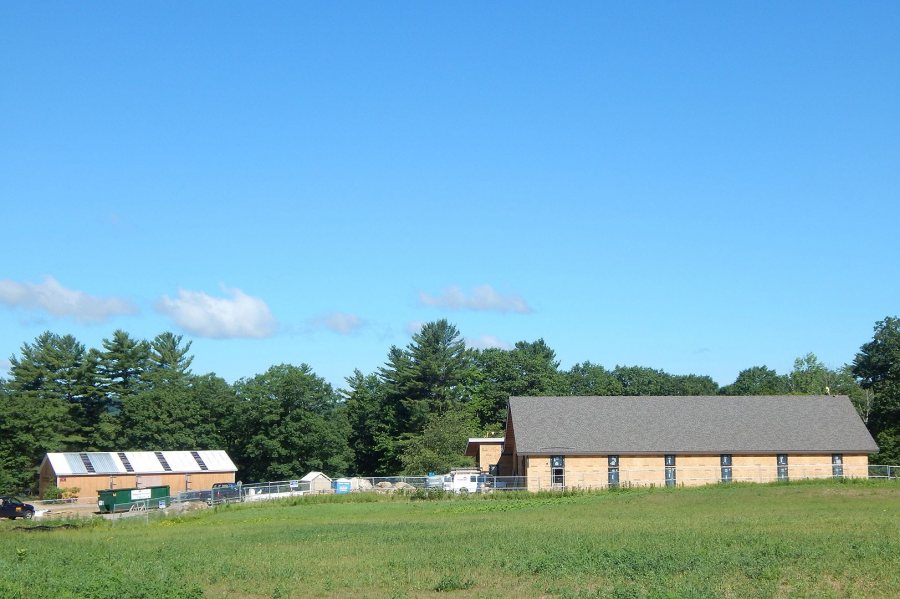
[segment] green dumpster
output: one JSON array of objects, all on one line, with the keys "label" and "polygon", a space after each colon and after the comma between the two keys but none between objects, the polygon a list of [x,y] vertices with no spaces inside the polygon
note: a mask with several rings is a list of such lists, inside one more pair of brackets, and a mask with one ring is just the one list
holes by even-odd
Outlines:
[{"label": "green dumpster", "polygon": [[128,511],[135,506],[148,509],[154,509],[166,507],[170,493],[169,485],[140,488],[109,489],[97,491],[98,495],[98,505],[100,513],[111,513]]}]

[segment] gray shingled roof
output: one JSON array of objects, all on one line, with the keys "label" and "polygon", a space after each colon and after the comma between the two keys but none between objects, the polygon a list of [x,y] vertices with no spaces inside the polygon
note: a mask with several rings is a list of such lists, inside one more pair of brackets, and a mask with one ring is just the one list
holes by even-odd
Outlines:
[{"label": "gray shingled roof", "polygon": [[510,397],[509,405],[517,452],[521,454],[564,454],[693,453],[872,453],[879,450],[847,396],[627,396],[612,397]]}]

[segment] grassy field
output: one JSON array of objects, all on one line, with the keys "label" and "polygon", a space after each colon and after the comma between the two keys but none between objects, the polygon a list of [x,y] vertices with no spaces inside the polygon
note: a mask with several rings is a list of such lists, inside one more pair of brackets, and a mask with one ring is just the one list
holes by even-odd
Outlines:
[{"label": "grassy field", "polygon": [[900,485],[893,483],[825,481],[768,485],[725,485],[688,489],[638,489],[570,495],[504,495],[426,501],[374,496],[307,498],[275,505],[236,505],[174,517],[95,522],[72,529],[24,530],[41,523],[3,522],[0,526],[0,598],[251,597],[774,597],[900,597]]}]

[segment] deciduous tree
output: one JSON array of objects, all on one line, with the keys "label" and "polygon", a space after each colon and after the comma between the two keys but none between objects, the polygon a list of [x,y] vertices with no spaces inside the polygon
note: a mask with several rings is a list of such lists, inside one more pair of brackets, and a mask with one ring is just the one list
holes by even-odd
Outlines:
[{"label": "deciduous tree", "polygon": [[896,317],[888,317],[875,324],[873,340],[862,345],[853,362],[852,372],[858,379],[862,387],[874,393],[867,425],[881,448],[876,460],[882,463],[900,464],[900,320]]}]

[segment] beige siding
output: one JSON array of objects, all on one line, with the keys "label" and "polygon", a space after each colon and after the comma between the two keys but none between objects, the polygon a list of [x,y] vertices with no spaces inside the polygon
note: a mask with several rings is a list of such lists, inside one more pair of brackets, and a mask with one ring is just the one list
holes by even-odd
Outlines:
[{"label": "beige siding", "polygon": [[525,462],[525,474],[527,477],[528,491],[550,490],[551,486],[550,458],[546,456],[526,456],[524,460]]},{"label": "beige siding", "polygon": [[[78,498],[85,500],[95,500],[97,496],[97,491],[115,488],[140,488],[163,485],[169,485],[171,495],[187,490],[201,490],[210,489],[215,482],[235,482],[235,474],[231,472],[202,472],[198,473],[178,473],[143,475],[72,475],[55,477],[57,487],[79,487]],[[52,468],[47,474],[49,482],[45,485],[45,476],[42,468],[40,493],[42,497],[48,485],[53,483]]]},{"label": "beige siding", "polygon": [[[587,456],[565,455],[564,484],[566,488],[605,488],[608,482],[608,456]],[[665,485],[665,469],[664,454],[647,456],[619,455],[619,481],[622,486]],[[680,486],[693,486],[721,482],[721,456],[717,454],[706,455],[676,455],[676,484]],[[732,481],[769,482],[777,480],[776,454],[768,455],[732,455]],[[830,478],[832,474],[831,454],[801,455],[788,454],[788,478],[794,480],[806,478]],[[525,456],[525,473],[528,477],[528,489],[532,491],[552,489],[550,456]],[[843,469],[845,477],[865,477],[868,473],[868,459],[866,455],[843,454]]]},{"label": "beige siding", "polygon": [[500,459],[502,448],[502,443],[487,443],[479,445],[478,467],[484,472],[489,472],[489,467],[498,463]]},{"label": "beige siding", "polygon": [[733,464],[732,471],[732,480],[736,482],[769,482],[777,479],[777,472],[776,455],[734,455],[732,459]]},{"label": "beige siding", "polygon": [[608,479],[607,456],[565,456],[565,485],[569,488],[601,488],[606,486]]},{"label": "beige siding", "polygon": [[620,485],[632,485],[641,486],[646,485],[663,486],[665,483],[664,455],[650,456],[634,456],[620,455]]},{"label": "beige siding", "polygon": [[844,469],[843,467],[845,477],[859,478],[867,478],[869,474],[868,469],[868,455],[864,454],[859,455],[847,454],[843,454]]},{"label": "beige siding", "polygon": [[[789,455],[789,475],[791,479],[812,478],[825,478],[833,476],[832,465],[832,453],[817,455]],[[843,477],[864,477],[868,475],[868,456],[862,455],[842,454],[843,470]]]},{"label": "beige siding", "polygon": [[676,456],[676,484],[687,486],[694,486],[718,482],[721,478],[721,456],[717,454],[715,455],[691,456]]}]

